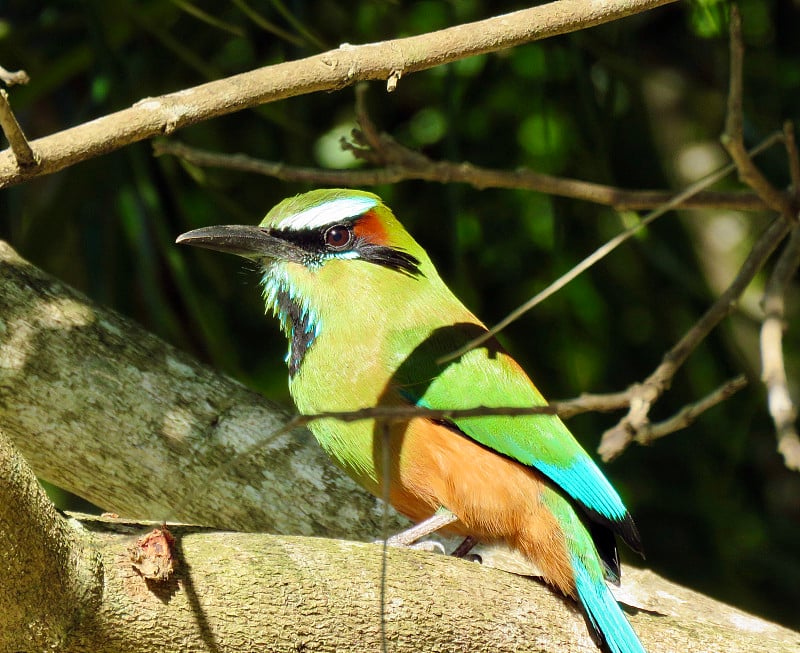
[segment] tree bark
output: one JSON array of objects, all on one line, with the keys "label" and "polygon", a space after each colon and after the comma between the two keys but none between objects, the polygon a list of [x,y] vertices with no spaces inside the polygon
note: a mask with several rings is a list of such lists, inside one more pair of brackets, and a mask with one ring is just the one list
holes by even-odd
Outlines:
[{"label": "tree bark", "polygon": [[[64,653],[140,653],[176,650],[187,652],[299,651],[419,651],[552,651],[596,653],[576,607],[534,580],[449,557],[366,544],[316,538],[213,532],[197,527],[171,526],[176,573],[162,582],[143,579],[131,564],[130,547],[146,528],[144,524],[89,517],[64,519],[54,511],[23,460],[0,432],[0,652],[56,649]],[[799,635],[672,584],[647,571],[625,569],[628,584],[650,594],[647,602],[629,618],[650,653],[728,651],[788,653],[800,646]]]},{"label": "tree bark", "polygon": [[[134,569],[128,549],[147,528],[144,524],[97,518],[63,519],[51,505],[6,434],[18,444],[39,474],[112,510],[134,516],[173,516],[225,528],[372,538],[380,533],[381,509],[335,469],[304,431],[271,438],[264,450],[252,444],[284,423],[285,411],[196,362],[115,313],[99,307],[21,259],[7,244],[0,243],[0,576],[0,652],[57,648],[62,651],[161,651],[166,647],[188,651],[379,651],[384,637],[389,650],[552,651],[596,651],[574,606],[532,579],[490,568],[530,569],[494,549],[483,548],[484,565],[414,551],[388,550],[385,560],[380,546],[316,538],[217,532],[198,527],[174,526],[176,573],[164,583],[144,580]],[[741,612],[642,571],[626,568],[619,599],[635,608],[631,621],[649,651],[796,651],[800,635]]]},{"label": "tree bark", "polygon": [[[236,530],[375,539],[382,531],[383,508],[335,467],[305,429],[282,433],[288,411],[198,362],[113,311],[102,308],[19,257],[10,246],[0,240],[0,425],[26,458],[38,476],[83,497],[110,512],[141,519],[166,519]],[[392,512],[390,531],[408,524]]]},{"label": "tree bark", "polygon": [[70,526],[57,512],[38,483],[32,471],[0,430],[0,651],[57,650],[64,645],[72,629],[83,620],[84,616],[96,610],[102,599],[102,587],[98,581],[102,578],[103,554],[93,548],[91,538]]}]

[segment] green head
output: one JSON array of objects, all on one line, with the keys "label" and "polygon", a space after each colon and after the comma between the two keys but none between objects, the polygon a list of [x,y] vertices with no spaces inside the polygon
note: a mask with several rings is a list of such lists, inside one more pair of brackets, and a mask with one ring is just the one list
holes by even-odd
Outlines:
[{"label": "green head", "polygon": [[312,191],[284,200],[273,208],[258,226],[221,226],[201,228],[178,236],[177,242],[235,254],[255,261],[263,267],[262,285],[267,306],[278,318],[290,342],[287,360],[291,376],[297,372],[306,353],[328,325],[354,323],[362,316],[372,314],[375,321],[402,310],[408,296],[418,293],[431,285],[443,286],[425,251],[417,244],[378,196],[367,192],[338,189]]}]

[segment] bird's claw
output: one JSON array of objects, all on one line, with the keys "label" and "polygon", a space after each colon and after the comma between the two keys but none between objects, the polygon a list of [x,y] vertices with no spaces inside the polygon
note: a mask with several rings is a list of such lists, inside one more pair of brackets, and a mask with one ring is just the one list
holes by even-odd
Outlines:
[{"label": "bird's claw", "polygon": [[[445,555],[446,551],[442,544],[433,540],[427,540],[410,544],[406,544],[399,541],[393,541],[393,538],[388,538],[385,542],[387,546],[406,548],[416,550],[423,551]],[[373,544],[384,544],[384,540],[375,540]]]}]

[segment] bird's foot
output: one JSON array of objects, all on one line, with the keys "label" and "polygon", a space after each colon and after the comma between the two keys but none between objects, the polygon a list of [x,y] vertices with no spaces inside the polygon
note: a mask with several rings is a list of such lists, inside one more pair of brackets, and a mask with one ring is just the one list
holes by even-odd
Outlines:
[{"label": "bird's foot", "polygon": [[430,534],[457,520],[457,517],[447,509],[442,507],[435,512],[433,516],[414,526],[388,538],[387,544],[393,546],[409,546]]},{"label": "bird's foot", "polygon": [[[427,540],[414,543],[406,543],[401,541],[397,541],[394,537],[390,537],[385,542],[387,546],[399,547],[428,552],[446,555],[446,550],[442,544],[433,540]],[[383,544],[385,540],[375,540],[373,544]]]},{"label": "bird's foot", "polygon": [[446,554],[444,547],[440,543],[433,541],[418,541],[423,538],[457,520],[457,516],[442,506],[429,518],[414,526],[388,538],[385,543],[389,546],[398,546],[439,553]]},{"label": "bird's foot", "polygon": [[478,554],[470,553],[470,552],[478,542],[478,539],[472,536],[467,536],[462,542],[451,554],[451,556],[472,562],[476,562],[482,565],[482,557]]},{"label": "bird's foot", "polygon": [[[417,529],[418,527],[413,528],[386,539],[386,546],[396,546],[446,555],[447,551],[441,543],[435,540],[415,541],[412,536],[420,537],[417,532],[409,536],[409,530]],[[480,555],[471,553],[471,551],[478,542],[477,538],[468,535],[461,543],[450,555],[454,557],[482,564],[482,559]],[[384,540],[375,540],[373,544],[383,544]]]},{"label": "bird's foot", "polygon": [[459,558],[471,559],[468,555],[477,543],[478,539],[472,536],[467,536],[457,548],[450,554],[454,557]]}]

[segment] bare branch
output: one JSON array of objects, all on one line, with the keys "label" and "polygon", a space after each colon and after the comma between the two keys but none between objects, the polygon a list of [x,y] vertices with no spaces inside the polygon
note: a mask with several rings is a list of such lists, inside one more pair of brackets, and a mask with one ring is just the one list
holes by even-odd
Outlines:
[{"label": "bare branch", "polygon": [[178,129],[212,118],[255,106],[308,93],[340,89],[364,80],[386,80],[399,74],[406,75],[467,57],[491,52],[604,23],[669,3],[676,0],[621,0],[611,3],[588,0],[559,0],[508,14],[411,37],[357,46],[343,45],[337,49],[303,59],[270,66],[162,96],[141,100],[132,107],[34,141],[33,146],[41,158],[41,165],[33,169],[19,170],[10,152],[0,152],[0,189],[33,177],[52,173],[81,161],[102,155],[138,141],[173,132]]},{"label": "bare branch", "polygon": [[99,604],[103,593],[103,581],[99,557],[83,530],[71,525],[60,516],[36,479],[33,472],[2,431],[0,431],[0,571],[0,651],[61,650],[76,622],[83,617],[90,617]]},{"label": "bare branch", "polygon": [[[157,140],[153,144],[155,156],[173,155],[200,167],[215,167],[263,175],[286,181],[348,187],[360,187],[396,183],[409,180],[421,180],[439,183],[465,183],[477,188],[505,188],[526,190],[593,202],[620,210],[650,209],[674,200],[674,192],[652,190],[631,190],[540,173],[524,168],[508,171],[485,168],[466,162],[434,161],[422,153],[406,148],[385,133],[379,133],[367,112],[364,100],[366,85],[356,85],[356,114],[360,129],[353,132],[352,142],[342,139],[342,147],[375,168],[340,170],[293,166],[262,160],[243,154],[225,154],[196,148],[174,141]],[[703,191],[683,199],[676,207],[684,209],[731,209],[747,211],[764,211],[768,206],[753,192],[725,192]]]},{"label": "bare branch", "polygon": [[[439,183],[465,183],[479,189],[492,188],[521,189],[569,198],[588,201],[622,210],[648,209],[662,205],[675,197],[673,192],[652,190],[631,190],[579,180],[559,177],[524,169],[505,171],[481,167],[465,162],[433,161],[421,153],[412,161],[410,156],[404,163],[388,162],[377,168],[341,170],[294,166],[259,159],[243,154],[227,154],[194,148],[178,142],[161,140],[152,143],[155,155],[174,155],[200,167],[214,167],[258,174],[290,182],[312,183],[333,187],[366,187],[412,180],[421,180]],[[674,208],[685,209],[727,209],[747,211],[764,211],[767,207],[755,193],[734,191],[728,192],[705,191],[685,199]]]},{"label": "bare branch", "polygon": [[[731,10],[730,33],[730,83],[727,110],[726,127],[722,140],[734,163],[741,179],[751,187],[779,216],[767,229],[756,243],[732,283],[698,321],[665,356],[661,364],[643,383],[635,385],[628,414],[614,427],[603,434],[598,450],[605,461],[618,456],[642,430],[648,428],[648,416],[651,405],[669,388],[674,375],[690,354],[715,326],[733,310],[735,302],[790,230],[796,211],[789,195],[775,189],[756,167],[752,160],[752,154],[744,149],[742,107],[742,63],[744,50],[741,31],[741,19],[737,8],[734,4]],[[798,165],[791,160],[797,156],[793,131],[784,126],[784,139],[790,157],[790,171]],[[791,443],[793,439],[790,433],[786,442]]]},{"label": "bare branch", "polygon": [[790,395],[784,362],[782,341],[785,315],[785,295],[788,285],[800,266],[800,227],[795,227],[785,248],[778,260],[766,287],[762,303],[765,315],[760,334],[760,342],[762,365],[762,379],[767,387],[769,412],[775,424],[778,440],[778,448],[784,458],[786,466],[794,470],[800,471],[800,441],[795,424],[797,409]]},{"label": "bare branch", "polygon": [[742,69],[744,48],[741,29],[741,18],[737,5],[733,3],[731,7],[730,24],[730,74],[726,126],[721,141],[736,165],[741,180],[752,188],[771,209],[788,218],[796,212],[788,195],[776,189],[772,185],[755,165],[746,150],[744,143],[742,99]]},{"label": "bare branch", "polygon": [[28,83],[30,79],[26,71],[22,70],[14,71],[9,71],[0,65],[0,80],[8,86],[17,85],[24,85]]},{"label": "bare branch", "polygon": [[609,412],[623,409],[629,407],[632,394],[632,387],[620,392],[603,394],[583,393],[574,399],[562,400],[554,402],[559,416],[564,419],[586,412]]},{"label": "bare branch", "polygon": [[791,192],[793,196],[793,200],[796,204],[800,204],[800,155],[796,141],[794,125],[791,121],[786,121],[783,127],[784,141],[787,152],[791,183]]},{"label": "bare branch", "polygon": [[[517,308],[481,336],[474,339],[462,347],[439,359],[439,363],[456,358],[484,342],[498,333],[543,301],[558,291],[610,253],[640,230],[677,206],[684,198],[689,197],[723,178],[735,169],[732,163],[692,184],[665,204],[647,214],[640,222],[630,227],[605,243],[567,272],[549,285],[532,298]],[[762,151],[782,139],[782,134],[776,133],[766,139],[751,151],[753,155]]]},{"label": "bare branch", "polygon": [[776,218],[765,231],[756,243],[733,281],[701,318],[689,329],[679,341],[664,357],[662,362],[644,382],[633,386],[629,413],[614,427],[603,434],[598,450],[603,460],[607,461],[616,457],[634,440],[641,429],[647,427],[649,408],[670,386],[674,375],[694,350],[720,321],[729,315],[734,308],[737,300],[789,231],[789,224],[782,218]]},{"label": "bare branch", "polygon": [[38,158],[31,148],[10,106],[7,93],[4,89],[0,89],[0,127],[8,140],[10,147],[19,169],[29,169],[37,164]]},{"label": "bare branch", "polygon": [[746,378],[742,375],[729,380],[699,401],[684,407],[675,415],[661,422],[653,424],[648,423],[636,433],[635,441],[640,444],[647,445],[660,438],[690,426],[701,414],[725,400],[746,386],[747,382]]},{"label": "bare branch", "polygon": [[[78,596],[65,614],[61,605],[41,599],[26,621],[13,623],[7,608],[17,613],[14,603],[0,602],[0,651],[57,650],[62,653],[161,653],[166,649],[236,653],[267,650],[281,653],[302,650],[351,652],[376,651],[388,640],[392,652],[468,650],[477,653],[520,651],[520,641],[527,651],[596,652],[580,613],[569,600],[560,600],[543,584],[527,577],[448,557],[399,548],[325,539],[211,531],[196,526],[170,525],[177,562],[174,575],[166,582],[147,581],[134,570],[126,552],[134,539],[153,524],[71,515],[70,523],[87,536],[102,565],[102,592],[95,604]],[[667,581],[648,571],[624,566],[622,587],[613,589],[623,603],[632,607],[631,623],[649,651],[781,653],[795,652],[800,644],[799,634]],[[48,639],[50,622],[64,622],[64,616],[73,616],[67,635],[57,642]],[[12,545],[8,554],[21,558],[25,547]],[[0,589],[27,590],[6,584],[7,576],[0,576]]]}]

